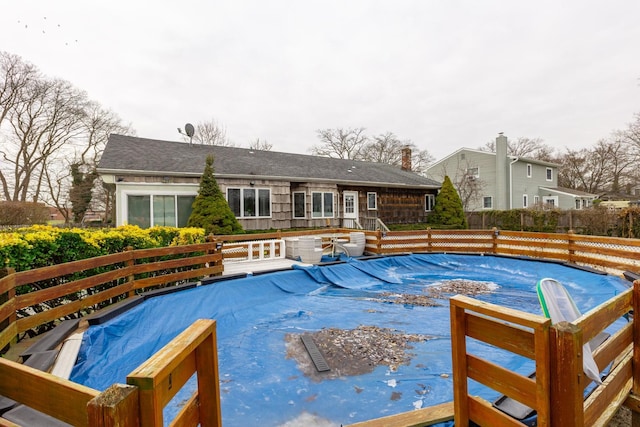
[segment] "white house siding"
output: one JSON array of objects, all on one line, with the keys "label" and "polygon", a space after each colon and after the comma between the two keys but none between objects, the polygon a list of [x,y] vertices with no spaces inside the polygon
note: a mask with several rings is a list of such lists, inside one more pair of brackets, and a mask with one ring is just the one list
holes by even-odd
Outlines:
[{"label": "white house siding", "polygon": [[116,225],[122,225],[128,223],[128,195],[175,195],[196,196],[199,188],[199,183],[164,183],[132,182],[120,182],[116,187],[115,197],[116,201]]}]

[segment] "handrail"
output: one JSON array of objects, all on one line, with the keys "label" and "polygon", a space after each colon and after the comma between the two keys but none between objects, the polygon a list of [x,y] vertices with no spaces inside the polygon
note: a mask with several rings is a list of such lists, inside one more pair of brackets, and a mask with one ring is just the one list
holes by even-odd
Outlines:
[{"label": "handrail", "polygon": [[160,427],[164,425],[162,409],[190,378],[193,374],[197,372],[198,389],[172,423],[172,425],[195,425],[190,422],[194,417],[202,427],[222,427],[220,407],[219,380],[216,341],[216,321],[200,319],[195,322],[187,329],[126,377],[127,383],[138,387],[140,395],[140,405],[141,425],[151,427]]},{"label": "handrail", "polygon": [[[470,419],[482,425],[503,426],[514,426],[514,420],[502,412],[488,405],[479,398],[468,395],[467,377],[473,379],[536,410],[538,414],[538,426],[550,426],[551,409],[548,391],[550,386],[549,341],[550,319],[476,300],[458,294],[450,299],[454,395],[454,410],[456,422],[468,426]],[[536,378],[531,379],[493,364],[476,355],[467,353],[466,339],[467,336],[534,360],[536,364]]]},{"label": "handrail", "polygon": [[90,388],[55,376],[24,365],[0,358],[0,395],[16,401],[74,426],[89,426],[86,409],[89,401],[99,395],[98,391]]}]

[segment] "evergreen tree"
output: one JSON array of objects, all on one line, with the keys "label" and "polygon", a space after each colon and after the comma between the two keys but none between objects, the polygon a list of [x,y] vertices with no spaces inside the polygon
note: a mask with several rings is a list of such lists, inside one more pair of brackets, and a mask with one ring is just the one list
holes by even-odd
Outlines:
[{"label": "evergreen tree", "polygon": [[458,194],[449,177],[445,175],[443,184],[441,189],[435,200],[435,204],[433,212],[429,219],[430,224],[440,225],[445,228],[464,229],[468,228],[467,220],[463,208],[462,202]]},{"label": "evergreen tree", "polygon": [[214,158],[212,154],[206,157],[206,163],[200,183],[199,191],[193,204],[193,209],[188,221],[188,226],[193,227],[199,227],[204,229],[206,234],[237,234],[245,232],[242,227],[231,210],[215,179],[213,166]]},{"label": "evergreen tree", "polygon": [[81,222],[85,215],[91,204],[93,187],[98,175],[94,167],[89,172],[83,173],[82,169],[84,165],[80,163],[74,163],[71,165],[72,185],[69,191],[69,198],[72,205],[72,211],[75,222]]}]

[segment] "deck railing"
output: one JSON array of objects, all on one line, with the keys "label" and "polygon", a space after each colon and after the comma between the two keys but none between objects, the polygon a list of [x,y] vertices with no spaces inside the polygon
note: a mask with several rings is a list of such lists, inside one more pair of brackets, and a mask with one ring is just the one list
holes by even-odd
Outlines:
[{"label": "deck railing", "polygon": [[[635,409],[640,409],[640,403],[635,397],[640,391],[640,354],[630,353],[633,343],[640,342],[640,328],[635,320],[608,340],[594,356],[598,365],[613,364],[612,371],[602,385],[585,401],[582,396],[586,381],[581,376],[581,345],[633,307],[639,312],[638,297],[629,292],[620,295],[593,310],[565,329],[555,326],[545,331],[545,319],[535,319],[525,313],[516,313],[462,297],[452,298],[452,310],[456,310],[455,318],[464,317],[464,322],[455,324],[452,332],[457,358],[456,376],[467,375],[535,407],[551,426],[577,425],[597,425],[623,402]],[[221,246],[211,241],[206,244],[132,251],[17,273],[7,269],[2,270],[0,280],[0,348],[10,344],[24,331],[119,299],[133,296],[140,290],[223,273]],[[627,271],[640,271],[640,240],[576,235],[572,233],[554,234],[488,230],[424,230],[399,232],[366,232],[366,253],[371,254],[390,254],[408,252],[482,253],[524,256],[586,265],[618,274]],[[48,406],[60,412],[59,396],[77,396],[65,401],[82,409],[67,409],[70,414],[84,413],[87,400],[95,402],[96,393],[21,365],[0,359],[0,393],[48,413]],[[541,365],[536,380],[522,379],[500,367],[485,364],[479,357],[463,354],[458,340],[470,335],[532,358]],[[169,381],[180,381],[194,365],[199,368],[198,374],[212,378],[218,374],[211,372],[211,349],[208,356],[189,355],[176,364],[189,365],[173,375],[175,365],[163,366],[158,358],[151,365],[158,367],[157,379],[146,384],[163,387]],[[251,240],[268,240],[307,235],[348,235],[348,229],[320,229],[316,230],[216,237],[216,242],[249,245]],[[457,417],[494,417],[487,406],[467,397],[462,389],[455,392]],[[149,391],[149,401],[143,404],[145,413],[136,415],[148,420],[168,395]],[[137,387],[114,386],[113,396],[121,396],[124,402],[142,401]],[[88,425],[103,425],[93,419],[109,418],[122,410],[106,406],[89,416]],[[59,285],[22,294],[16,290],[55,278],[63,278]],[[204,415],[196,412],[195,397],[179,419],[193,420]],[[48,390],[46,402],[39,403],[26,392],[36,390]],[[79,279],[73,278],[75,272],[93,271],[92,275]],[[50,304],[49,308],[24,315],[39,304]],[[205,367],[197,362],[198,357],[208,357]],[[76,415],[63,415],[61,419],[74,420]],[[58,299],[66,299],[63,304],[51,304]],[[20,391],[26,383],[33,384],[25,391]],[[209,400],[212,395],[210,389],[204,392]],[[517,425],[511,419],[503,425]],[[498,334],[486,333],[485,326]],[[280,256],[282,247],[273,251]],[[17,380],[3,382],[10,377]],[[637,394],[629,395],[631,388]],[[558,412],[557,407],[568,408]]]},{"label": "deck railing", "polygon": [[[43,325],[52,324],[66,317],[79,317],[105,305],[132,297],[142,291],[198,279],[205,276],[218,275],[223,272],[222,259],[219,245],[213,241],[207,243],[151,249],[134,250],[37,269],[17,272],[10,268],[0,269],[0,350],[16,340],[20,334]],[[34,290],[24,293],[20,291],[29,288]],[[54,286],[42,287],[52,282]]]},{"label": "deck railing", "polygon": [[[592,382],[583,372],[583,345],[616,321],[639,309],[640,281],[635,281],[634,287],[598,306],[572,323],[564,322],[551,326],[549,320],[542,317],[486,303],[464,296],[456,296],[450,299],[455,421],[466,426],[471,420],[479,425],[504,426],[520,426],[524,425],[480,398],[469,395],[467,385],[468,379],[472,379],[537,411],[537,426],[605,426],[619,408],[629,397],[631,391],[640,381],[637,367],[634,375],[632,361],[639,356],[633,344],[638,327],[638,320],[628,322],[596,349],[594,358],[598,366],[610,369],[601,385],[597,386],[585,399],[585,390]],[[467,351],[466,343],[468,337],[535,360],[535,380],[493,364]]]},{"label": "deck railing", "polygon": [[[127,381],[129,385],[114,384],[102,393],[98,391],[32,368],[0,358],[0,394],[69,424],[80,427],[144,426],[157,427],[163,425],[163,408],[193,374],[197,373],[198,384],[197,389],[170,425],[177,427],[182,426],[222,427],[220,402],[215,320],[198,320],[128,376]],[[16,425],[0,418],[0,426],[15,426]]]}]

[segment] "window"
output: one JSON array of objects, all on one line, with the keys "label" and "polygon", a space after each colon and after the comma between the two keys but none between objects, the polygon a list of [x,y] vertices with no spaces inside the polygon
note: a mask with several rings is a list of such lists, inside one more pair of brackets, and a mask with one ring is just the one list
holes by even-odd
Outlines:
[{"label": "window", "polygon": [[127,222],[132,225],[137,225],[144,229],[153,226],[185,227],[192,212],[192,205],[195,199],[194,195],[127,195]]},{"label": "window", "polygon": [[271,216],[271,210],[270,189],[240,188],[227,188],[227,201],[232,211],[237,218],[263,218]]},{"label": "window", "polygon": [[532,165],[527,163],[526,168],[527,177],[530,178],[532,177]]},{"label": "window", "polygon": [[153,224],[156,226],[176,226],[176,215],[175,196],[153,196]]},{"label": "window", "polygon": [[472,167],[467,169],[467,176],[477,178],[479,177],[479,168],[477,167]]},{"label": "window", "polygon": [[483,208],[488,209],[492,209],[492,196],[485,196],[483,199]]},{"label": "window", "polygon": [[151,207],[150,203],[151,197],[150,195],[142,195],[140,196],[128,195],[128,216],[127,220],[129,224],[138,226],[142,228],[149,228],[151,225]]},{"label": "window", "polygon": [[553,170],[550,168],[546,168],[546,180],[548,181],[552,181],[553,179]]},{"label": "window", "polygon": [[330,192],[312,192],[312,218],[334,218],[334,209],[333,202],[334,194]]},{"label": "window", "polygon": [[581,205],[581,203],[580,199],[576,199],[575,202],[575,209],[580,209]]},{"label": "window", "polygon": [[306,218],[306,196],[304,192],[293,192],[293,218]]},{"label": "window", "polygon": [[435,203],[435,196],[432,194],[426,194],[425,197],[425,211],[429,211],[428,212],[433,210]]},{"label": "window", "polygon": [[376,210],[377,208],[377,193],[375,192],[368,192],[367,195],[367,206],[368,210]]},{"label": "window", "polygon": [[527,208],[528,206],[528,195],[524,194],[523,197],[523,208]]},{"label": "window", "polygon": [[534,197],[534,205],[537,205],[535,206],[539,205],[539,197],[540,196],[536,195]]}]

